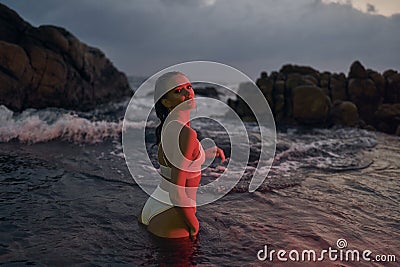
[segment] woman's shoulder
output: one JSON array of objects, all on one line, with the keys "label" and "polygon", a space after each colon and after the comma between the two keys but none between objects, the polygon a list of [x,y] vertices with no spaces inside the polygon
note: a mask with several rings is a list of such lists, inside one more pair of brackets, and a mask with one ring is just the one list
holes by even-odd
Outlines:
[{"label": "woman's shoulder", "polygon": [[182,129],[181,134],[187,137],[192,138],[197,138],[197,132],[195,130],[190,127],[186,125],[184,125],[184,127]]},{"label": "woman's shoulder", "polygon": [[197,140],[197,132],[193,129],[187,125],[182,123],[175,120],[170,122],[168,128],[171,127],[170,129],[170,133],[172,133],[178,131],[179,131],[179,133],[180,137],[192,139],[192,138],[196,138]]},{"label": "woman's shoulder", "polygon": [[179,140],[179,146],[184,150],[188,149],[187,150],[186,152],[192,154],[193,152],[198,146],[199,140],[198,142],[197,136],[197,132],[193,129],[186,125],[182,128],[182,129],[180,133]]}]

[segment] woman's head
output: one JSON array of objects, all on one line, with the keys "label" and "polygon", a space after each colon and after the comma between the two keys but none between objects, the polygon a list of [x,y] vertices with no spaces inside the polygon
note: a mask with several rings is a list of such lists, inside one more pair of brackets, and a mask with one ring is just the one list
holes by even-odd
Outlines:
[{"label": "woman's head", "polygon": [[187,110],[193,109],[195,106],[194,96],[194,92],[191,84],[189,80],[183,73],[179,72],[168,72],[159,77],[156,82],[155,87],[154,99],[155,103],[155,109],[157,116],[161,121],[160,125],[156,129],[156,139],[157,145],[161,139],[161,131],[163,124],[169,113],[171,111],[180,104],[185,102],[184,106],[180,106],[180,109]]},{"label": "woman's head", "polygon": [[[170,111],[180,104],[188,100],[192,100],[194,98],[194,94],[191,83],[187,77],[183,73],[179,72],[168,72],[159,77],[156,82],[155,87],[154,100],[155,104],[160,103]],[[194,105],[194,101],[189,101],[193,103]],[[186,107],[190,109],[190,106]]]}]

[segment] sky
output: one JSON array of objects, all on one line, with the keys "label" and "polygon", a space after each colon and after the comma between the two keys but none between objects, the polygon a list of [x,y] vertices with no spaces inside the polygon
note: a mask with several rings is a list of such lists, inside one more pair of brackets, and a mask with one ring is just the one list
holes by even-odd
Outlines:
[{"label": "sky", "polygon": [[323,2],[328,3],[340,3],[344,4],[351,3],[354,8],[363,12],[374,14],[378,14],[386,16],[390,16],[397,13],[400,13],[400,1],[398,0],[353,0],[349,2],[348,0],[323,0]]},{"label": "sky", "polygon": [[145,0],[141,1],[127,0],[112,1],[108,0],[71,0],[67,1],[51,0],[30,1],[0,0],[0,2],[15,10],[18,14],[34,26],[45,25],[55,25],[65,28],[84,42],[105,52],[117,68],[128,75],[149,76],[171,65],[194,60],[208,60],[223,63],[238,69],[254,80],[264,71],[270,72],[279,69],[285,64],[308,65],[321,71],[342,72],[347,73],[352,62],[359,59],[365,67],[382,72],[389,68],[400,70],[400,0],[245,0]]}]

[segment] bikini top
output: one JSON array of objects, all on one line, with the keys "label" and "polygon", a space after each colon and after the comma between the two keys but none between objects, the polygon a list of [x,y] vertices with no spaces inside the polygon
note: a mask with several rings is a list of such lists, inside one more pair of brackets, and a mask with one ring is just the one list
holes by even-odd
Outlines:
[{"label": "bikini top", "polygon": [[[204,163],[205,159],[205,152],[200,142],[199,143],[199,153],[197,157],[192,161],[191,166],[192,168],[197,170],[197,168],[200,172],[201,168],[201,165]],[[169,180],[171,179],[171,167],[160,164],[160,171],[159,171],[161,175]],[[188,179],[193,178],[198,175],[198,172],[193,172],[193,175],[189,175]],[[167,161],[163,152],[162,155],[163,153],[164,162],[168,162]]]}]

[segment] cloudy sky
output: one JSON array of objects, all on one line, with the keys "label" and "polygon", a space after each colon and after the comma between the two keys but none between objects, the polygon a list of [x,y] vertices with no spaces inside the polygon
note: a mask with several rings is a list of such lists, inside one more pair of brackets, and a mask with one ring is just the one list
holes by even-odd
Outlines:
[{"label": "cloudy sky", "polygon": [[268,71],[279,70],[283,64],[289,63],[312,66],[322,71],[347,72],[350,65],[356,59],[361,61],[366,67],[381,71],[391,68],[400,70],[400,0],[245,0],[145,0],[141,1],[127,0],[112,1],[84,0],[74,0],[64,1],[50,0],[30,1],[0,0],[4,4],[15,10],[25,19],[35,26],[50,24],[63,27],[88,44],[102,49],[118,68],[129,75],[151,75],[170,65],[193,60],[209,60],[224,63],[235,67],[254,79],[264,70]]}]

